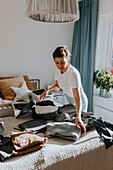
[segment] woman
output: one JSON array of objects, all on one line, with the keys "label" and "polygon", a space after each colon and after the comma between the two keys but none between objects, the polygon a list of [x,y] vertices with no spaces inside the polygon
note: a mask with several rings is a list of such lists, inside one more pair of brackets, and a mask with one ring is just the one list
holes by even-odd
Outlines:
[{"label": "woman", "polygon": [[47,93],[54,92],[56,92],[61,88],[66,95],[67,99],[68,100],[70,104],[74,105],[76,108],[76,125],[77,127],[79,123],[82,128],[83,128],[84,133],[86,133],[86,130],[81,118],[81,111],[86,112],[87,112],[88,101],[83,89],[81,82],[80,74],[79,73],[77,69],[72,66],[69,62],[69,59],[70,53],[67,47],[65,46],[58,46],[53,53],[53,58],[57,68],[55,72],[55,76],[56,84],[50,88],[46,90],[42,93],[40,97],[40,101],[44,99],[46,97]]}]

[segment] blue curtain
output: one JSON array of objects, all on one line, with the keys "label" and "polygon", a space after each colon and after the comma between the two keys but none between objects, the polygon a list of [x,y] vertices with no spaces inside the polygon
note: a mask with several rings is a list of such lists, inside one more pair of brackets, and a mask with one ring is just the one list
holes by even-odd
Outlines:
[{"label": "blue curtain", "polygon": [[83,0],[79,2],[80,19],[76,22],[75,21],[73,37],[72,54],[71,64],[79,70],[81,77],[82,84],[85,92],[88,98],[88,111],[92,111],[93,90],[93,76],[94,68],[95,52],[96,36],[97,20],[98,0]]}]

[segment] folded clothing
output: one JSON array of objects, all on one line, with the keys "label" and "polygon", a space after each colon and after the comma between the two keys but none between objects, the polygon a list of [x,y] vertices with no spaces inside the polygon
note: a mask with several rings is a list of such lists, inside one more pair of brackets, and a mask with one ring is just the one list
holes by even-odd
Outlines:
[{"label": "folded clothing", "polygon": [[30,132],[38,133],[46,131],[47,121],[43,119],[35,119],[37,120],[33,120],[27,121],[23,123],[19,124],[19,128],[22,130],[26,130]]},{"label": "folded clothing", "polygon": [[11,157],[12,155],[17,156],[15,155],[20,155],[28,153],[34,151],[39,150],[43,148],[47,142],[47,138],[45,137],[41,137],[33,133],[27,132],[21,132],[17,133],[11,134],[11,136],[7,137],[0,135],[0,162],[2,162],[6,159],[5,158]]},{"label": "folded clothing", "polygon": [[[86,128],[86,132],[90,131],[95,129],[95,128],[92,123],[92,120],[95,119],[94,114],[93,114],[90,112],[85,112],[87,113],[82,113],[82,120]],[[76,117],[75,117],[69,113],[61,113],[63,114],[59,114],[56,118],[55,121],[58,122],[70,122],[75,123],[76,121]],[[83,132],[82,126],[81,128],[82,132]]]},{"label": "folded clothing", "polygon": [[28,148],[24,150],[19,151],[15,151],[13,155],[16,156],[25,154],[31,152],[39,150],[43,148],[44,147],[46,146],[43,144],[39,144],[34,146],[33,146],[30,148]]},{"label": "folded clothing", "polygon": [[55,120],[56,116],[57,118],[58,112],[58,108],[51,100],[47,100],[45,101],[44,101],[36,103],[36,106],[35,104],[33,108],[32,106],[32,113],[34,118],[37,119],[53,120]]},{"label": "folded clothing", "polygon": [[81,134],[81,129],[80,127],[76,127],[75,124],[76,123],[66,122],[50,122],[52,123],[47,123],[47,127],[46,136],[49,137],[55,136],[58,137],[69,140],[76,141],[80,138]]},{"label": "folded clothing", "polygon": [[35,145],[44,144],[47,142],[47,138],[45,136],[44,138],[37,135],[33,133],[29,132],[19,132],[21,133],[17,133],[11,134],[11,138],[12,142],[13,145],[16,150],[17,151],[24,150],[28,148],[30,148]]},{"label": "folded clothing", "polygon": [[43,101],[41,102],[37,102],[36,104],[36,100],[32,100],[28,103],[18,103],[14,104],[14,108],[17,109],[21,110],[20,111],[18,114],[17,116],[16,114],[16,118],[18,118],[22,116],[31,112],[34,119],[41,119],[50,120],[54,120],[58,114],[58,106],[57,106],[50,100]]},{"label": "folded clothing", "polygon": [[24,154],[38,150],[43,149],[41,148],[45,147],[45,143],[46,144],[48,139],[45,137],[41,137],[33,133],[29,132],[19,132],[21,133],[11,134],[11,136],[12,144],[15,149],[15,152],[12,154],[15,156]]},{"label": "folded clothing", "polygon": [[59,114],[66,113],[71,113],[75,114],[76,112],[76,108],[73,106],[69,104],[65,104],[65,105],[59,107],[58,110]]},{"label": "folded clothing", "polygon": [[47,114],[52,112],[56,112],[58,109],[58,107],[56,106],[52,107],[54,106],[49,105],[47,106],[43,106],[45,107],[40,106],[36,106],[35,111],[37,114]]}]

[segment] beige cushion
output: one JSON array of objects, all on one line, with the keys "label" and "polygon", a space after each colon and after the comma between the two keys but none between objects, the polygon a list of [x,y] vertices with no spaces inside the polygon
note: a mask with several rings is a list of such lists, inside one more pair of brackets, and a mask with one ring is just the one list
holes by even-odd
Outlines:
[{"label": "beige cushion", "polygon": [[[35,90],[29,79],[27,75],[23,75],[24,79],[26,82],[27,86],[29,90]],[[15,77],[0,77],[0,80],[4,79],[8,79],[13,78]]]},{"label": "beige cushion", "polygon": [[23,76],[19,76],[17,77],[11,78],[0,80],[0,88],[2,89],[2,93],[5,99],[9,100],[13,100],[15,98],[15,94],[11,88],[10,87],[10,86],[17,87],[21,87],[22,83],[23,85],[24,80]]}]

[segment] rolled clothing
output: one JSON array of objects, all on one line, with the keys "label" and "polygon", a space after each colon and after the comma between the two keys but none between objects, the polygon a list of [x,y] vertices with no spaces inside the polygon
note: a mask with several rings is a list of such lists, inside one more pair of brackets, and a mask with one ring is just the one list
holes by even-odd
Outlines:
[{"label": "rolled clothing", "polygon": [[[83,91],[80,96],[81,96],[82,106],[82,110],[83,112],[87,112],[88,102],[88,100],[86,95]],[[76,105],[75,102],[74,97],[69,97],[71,96],[66,95],[66,97],[68,101],[71,105],[75,106],[76,109]]]}]

